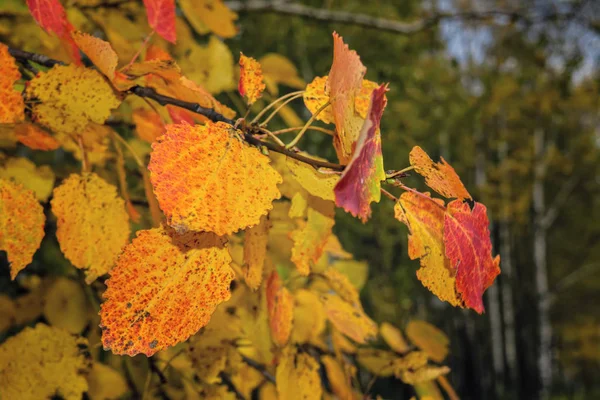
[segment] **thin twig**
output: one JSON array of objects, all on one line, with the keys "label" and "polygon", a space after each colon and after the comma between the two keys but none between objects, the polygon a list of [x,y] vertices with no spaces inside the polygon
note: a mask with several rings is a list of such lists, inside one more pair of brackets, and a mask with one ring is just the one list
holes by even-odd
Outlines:
[{"label": "thin twig", "polygon": [[250,366],[255,369],[263,375],[263,377],[269,381],[274,384],[276,383],[275,377],[267,370],[265,366],[252,359],[249,358],[242,354],[241,355],[241,356],[244,362],[245,362]]},{"label": "thin twig", "polygon": [[320,107],[316,111],[306,123],[304,127],[291,142],[287,144],[286,149],[289,149],[294,147],[300,140],[304,134],[322,111],[326,109],[330,104],[330,100],[329,100]]},{"label": "thin twig", "polygon": [[283,102],[274,110],[272,112],[265,120],[260,123],[261,126],[266,126],[273,117],[284,107],[291,102],[303,96],[301,95],[303,94],[298,94],[298,95],[290,97]]},{"label": "thin twig", "polygon": [[386,190],[382,188],[381,189],[381,193],[385,195],[387,197],[395,202],[399,201],[398,200],[396,197]]},{"label": "thin twig", "polygon": [[298,94],[303,93],[303,91],[297,91],[295,92],[291,92],[278,98],[273,101],[260,111],[250,123],[252,124],[257,123],[257,122],[267,111],[273,107],[278,103],[281,101],[285,100],[290,97],[294,96]]},{"label": "thin twig", "polygon": [[[286,133],[300,130],[304,128],[303,126],[299,127],[296,127],[286,128],[270,132],[274,135],[278,135]],[[335,131],[328,129],[321,127],[311,126],[307,129],[321,132],[331,136],[333,136]]]},{"label": "thin twig", "polygon": [[230,392],[234,393],[235,396],[237,400],[245,400],[245,398],[238,390],[234,384],[229,376],[225,372],[221,372],[219,375],[223,383],[228,389]]}]

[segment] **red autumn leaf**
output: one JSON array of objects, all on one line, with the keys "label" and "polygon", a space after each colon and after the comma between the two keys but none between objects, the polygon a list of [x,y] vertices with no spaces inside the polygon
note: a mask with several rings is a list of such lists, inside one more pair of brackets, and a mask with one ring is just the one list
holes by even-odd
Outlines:
[{"label": "red autumn leaf", "polygon": [[385,179],[385,175],[381,150],[380,121],[387,102],[385,95],[388,85],[382,85],[373,91],[370,106],[357,143],[355,151],[341,178],[336,185],[334,189],[336,200],[336,205],[343,208],[354,216],[359,217],[364,224],[371,215],[370,202],[380,202],[380,182]]},{"label": "red autumn leaf", "polygon": [[175,4],[174,0],[144,0],[144,4],[146,8],[148,21],[149,25],[161,36],[168,41],[172,43],[176,43],[175,18]]},{"label": "red autumn leaf", "polygon": [[353,153],[353,146],[359,135],[361,118],[355,115],[355,95],[360,91],[364,74],[367,72],[356,51],[351,51],[338,34],[334,31],[334,54],[332,66],[328,76],[326,88],[331,102],[336,130],[334,138],[334,145],[340,162],[345,163],[349,161]]},{"label": "red autumn leaf", "polygon": [[59,0],[27,0],[27,5],[31,14],[39,25],[47,32],[56,34],[70,51],[71,56],[76,64],[81,64],[81,60],[77,46],[71,37],[70,34],[74,29],[70,22],[68,21],[65,10]]},{"label": "red autumn leaf", "polygon": [[484,312],[484,307],[482,297],[485,290],[492,285],[496,277],[500,272],[499,264],[500,260],[499,256],[492,258],[492,247],[488,228],[489,222],[485,205],[476,202],[472,210],[467,203],[456,200],[449,203],[444,219],[444,242],[446,255],[450,260],[452,267],[456,269],[456,289],[460,294],[466,306],[480,313]]}]

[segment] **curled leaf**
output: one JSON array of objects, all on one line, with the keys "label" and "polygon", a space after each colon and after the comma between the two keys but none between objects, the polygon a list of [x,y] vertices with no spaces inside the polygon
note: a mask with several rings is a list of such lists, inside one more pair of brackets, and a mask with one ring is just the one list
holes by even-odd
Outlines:
[{"label": "curled leaf", "polygon": [[168,126],[166,132],[153,145],[149,167],[153,187],[160,206],[167,217],[169,224],[181,233],[190,230],[214,232],[219,235],[230,234],[244,228],[258,224],[261,216],[266,214],[272,207],[272,200],[281,197],[276,185],[281,182],[281,177],[269,164],[269,158],[261,153],[258,149],[249,146],[240,139],[241,132],[234,130],[229,124],[208,122],[205,126],[181,124]]},{"label": "curled leaf", "polygon": [[136,239],[125,248],[108,280],[101,311],[102,344],[116,354],[126,354],[131,356],[141,353],[150,356],[160,350],[186,340],[209,322],[211,316],[217,306],[230,298],[229,286],[234,277],[234,271],[230,268],[231,258],[224,245],[225,240],[211,233],[188,233],[179,235],[171,229],[161,227],[149,230],[139,231]]}]

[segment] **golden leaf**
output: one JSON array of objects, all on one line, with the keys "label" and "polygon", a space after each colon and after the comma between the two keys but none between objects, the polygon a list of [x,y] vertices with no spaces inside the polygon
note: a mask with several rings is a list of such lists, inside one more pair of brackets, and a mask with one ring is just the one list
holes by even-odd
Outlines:
[{"label": "golden leaf", "polygon": [[88,388],[86,376],[91,366],[86,354],[87,348],[87,339],[75,337],[63,330],[38,323],[34,328],[27,327],[17,335],[6,340],[0,347],[0,397],[4,399],[37,400],[59,396],[66,400],[80,400],[83,394]]},{"label": "golden leaf", "polygon": [[266,285],[266,293],[267,307],[269,315],[269,320],[273,341],[279,346],[283,346],[287,343],[291,333],[294,313],[294,300],[287,288],[283,286],[280,278],[276,271],[272,271]]},{"label": "golden leaf", "polygon": [[229,286],[235,275],[230,267],[231,257],[224,246],[225,240],[211,233],[188,233],[179,235],[171,229],[161,227],[149,230],[139,231],[135,240],[125,248],[108,280],[101,311],[102,341],[104,348],[116,354],[134,355],[140,353],[150,356],[158,351],[183,341],[207,324],[217,305],[230,298]]},{"label": "golden leaf", "polygon": [[231,38],[237,34],[237,29],[234,22],[237,18],[237,14],[229,9],[221,0],[179,0],[179,4],[186,18],[198,33],[205,34],[210,31],[219,36],[225,38]]},{"label": "golden leaf", "polygon": [[244,228],[258,224],[261,216],[266,214],[272,207],[272,200],[281,197],[276,185],[281,182],[281,177],[269,164],[269,158],[255,148],[248,145],[239,138],[241,132],[234,130],[229,124],[208,122],[205,126],[193,126],[186,124],[168,126],[166,133],[153,144],[153,150],[148,168],[151,172],[151,179],[157,199],[170,224],[180,233],[190,230],[214,232],[219,235],[230,234]]},{"label": "golden leaf", "polygon": [[26,100],[32,102],[32,112],[34,120],[54,131],[73,134],[82,132],[90,121],[102,125],[110,115],[111,110],[119,106],[120,102],[109,83],[95,70],[72,65],[64,66],[57,65],[45,73],[41,73],[29,82],[26,92]]},{"label": "golden leaf", "polygon": [[348,277],[337,270],[333,268],[328,268],[324,273],[330,287],[344,300],[354,306],[361,307],[360,303],[359,294],[355,287],[353,286]]},{"label": "golden leaf", "polygon": [[429,358],[438,363],[441,363],[446,357],[448,353],[449,340],[443,331],[425,321],[415,320],[411,320],[406,327],[406,334],[412,343],[427,354]]},{"label": "golden leaf", "polygon": [[310,272],[311,263],[316,263],[321,256],[325,245],[334,225],[334,207],[333,202],[327,201],[316,201],[311,204],[317,208],[309,207],[307,213],[307,221],[301,223],[300,227],[292,232],[290,236],[294,243],[292,250],[291,260],[296,266],[301,275],[308,275]]},{"label": "golden leaf", "polygon": [[136,127],[136,132],[139,138],[149,143],[153,143],[156,139],[163,134],[165,130],[165,126],[160,115],[156,111],[149,109],[137,108],[133,110],[132,118]]},{"label": "golden leaf", "polygon": [[55,176],[51,168],[45,165],[38,167],[28,159],[19,157],[20,158],[10,158],[6,160],[0,168],[0,179],[13,180],[21,184],[27,189],[34,191],[36,197],[39,201],[46,202],[52,191],[54,186]]},{"label": "golden leaf", "polygon": [[[112,156],[111,152],[109,148],[112,129],[108,126],[94,123],[89,123],[81,133],[81,142],[89,163],[93,165],[104,165],[107,160]],[[56,137],[60,143],[62,148],[72,153],[76,159],[83,160],[83,155],[79,142],[79,138],[74,135],[57,132]]]},{"label": "golden leaf", "polygon": [[471,197],[453,168],[442,158],[440,163],[435,163],[419,146],[415,146],[410,153],[410,163],[414,167],[415,171],[424,177],[428,186],[443,196],[448,198],[471,199]]},{"label": "golden leaf", "polygon": [[44,236],[45,215],[42,208],[35,197],[34,192],[10,181],[0,179],[0,250],[6,251],[10,267],[11,278],[14,280],[17,274],[31,262],[34,254],[39,247]]},{"label": "golden leaf", "polygon": [[63,329],[73,334],[80,334],[88,324],[89,320],[89,316],[88,301],[85,292],[80,284],[67,278],[59,277],[47,290],[44,307],[44,316],[48,322],[54,327]]},{"label": "golden leaf", "polygon": [[8,47],[0,42],[0,70],[2,73],[0,76],[0,97],[2,100],[0,103],[0,123],[15,123],[23,121],[25,117],[24,112],[25,107],[23,99],[20,93],[14,90],[14,85],[17,80],[22,78],[15,60],[8,52]]},{"label": "golden leaf", "polygon": [[93,362],[91,370],[87,378],[88,384],[89,385],[88,394],[91,400],[96,400],[115,399],[122,398],[129,390],[127,382],[123,375],[116,370],[108,366],[98,362]]},{"label": "golden leaf", "polygon": [[361,398],[354,391],[352,387],[351,382],[346,375],[342,367],[336,359],[330,356],[326,355],[320,358],[325,368],[328,380],[331,386],[332,391],[339,399],[350,400]]},{"label": "golden leaf", "polygon": [[294,293],[294,322],[291,339],[293,343],[313,343],[321,334],[325,330],[326,315],[322,304],[319,299],[318,295],[311,291],[304,289],[300,289]]},{"label": "golden leaf", "polygon": [[57,218],[57,228],[56,235],[62,251],[75,267],[85,270],[87,284],[91,283],[100,276],[107,273],[114,265],[117,257],[128,242],[130,233],[129,218],[125,208],[124,201],[118,196],[116,187],[106,182],[95,173],[71,174],[55,191],[51,201],[52,211]]},{"label": "golden leaf", "polygon": [[297,69],[289,59],[282,55],[274,53],[268,53],[259,59],[262,69],[267,90],[273,95],[278,95],[278,84],[282,84],[297,89],[303,89],[306,85],[305,81],[299,77]]},{"label": "golden leaf", "polygon": [[371,348],[359,348],[357,352],[357,361],[370,372],[376,375],[385,377],[395,375],[397,376],[403,372],[409,370],[415,370],[424,367],[427,363],[427,357],[425,353],[416,351],[410,353],[405,356],[399,356],[392,352]]},{"label": "golden leaf", "polygon": [[306,192],[302,191],[298,191],[292,198],[290,208],[288,214],[290,218],[301,218],[305,217],[308,205],[308,200]]},{"label": "golden leaf", "polygon": [[118,61],[118,56],[109,43],[86,33],[78,32],[73,32],[72,35],[73,39],[81,51],[86,54],[95,66],[111,81],[115,78],[115,73]]},{"label": "golden leaf", "polygon": [[356,307],[345,301],[339,296],[332,294],[323,294],[321,297],[327,317],[338,330],[358,343],[363,344],[372,339],[377,335],[377,326],[364,312],[361,308]]},{"label": "golden leaf", "polygon": [[289,346],[284,349],[278,366],[276,370],[276,379],[277,391],[280,399],[293,400],[320,400],[322,395],[322,388],[319,373],[319,363],[312,357],[309,354],[303,353],[298,354],[294,346]]},{"label": "golden leaf", "polygon": [[412,370],[404,370],[399,373],[398,376],[402,381],[408,384],[413,385],[433,380],[446,374],[450,373],[450,368],[446,366],[439,367],[433,366],[425,366],[414,371]]},{"label": "golden leaf", "polygon": [[238,85],[238,90],[240,94],[247,99],[247,104],[252,105],[257,99],[261,97],[265,87],[261,66],[254,58],[245,56],[243,53],[240,53],[239,66],[240,64],[240,77]]},{"label": "golden leaf", "polygon": [[244,279],[247,285],[254,290],[258,289],[262,281],[263,275],[263,271],[267,249],[267,245],[271,224],[267,216],[262,216],[259,224],[246,230],[244,240],[244,264],[243,268],[244,274]]},{"label": "golden leaf", "polygon": [[335,201],[335,195],[333,189],[339,180],[341,176],[333,174],[324,174],[319,172],[314,168],[307,164],[291,158],[286,158],[286,164],[295,180],[307,191],[312,195],[326,200]]},{"label": "golden leaf", "polygon": [[420,258],[421,267],[417,272],[417,276],[421,283],[426,287],[442,301],[446,301],[455,306],[462,306],[463,303],[455,287],[456,277],[445,254],[443,238],[444,215],[445,211],[443,201],[434,199],[428,200],[425,195],[419,195],[415,193],[406,192],[401,195],[399,202],[395,205],[396,209],[401,208],[410,230],[408,254],[411,259]]},{"label": "golden leaf", "polygon": [[410,348],[404,337],[399,329],[392,325],[386,322],[383,322],[380,327],[380,334],[384,340],[388,345],[391,349],[399,353],[403,353],[407,352]]}]

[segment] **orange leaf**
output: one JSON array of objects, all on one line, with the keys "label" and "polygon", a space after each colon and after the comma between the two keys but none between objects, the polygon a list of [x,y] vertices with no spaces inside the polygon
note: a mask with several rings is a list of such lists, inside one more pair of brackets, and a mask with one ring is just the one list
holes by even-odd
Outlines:
[{"label": "orange leaf", "polygon": [[448,204],[448,208],[444,220],[444,234],[445,254],[450,259],[451,267],[456,275],[456,288],[460,294],[466,306],[480,313],[484,311],[483,301],[482,297],[485,290],[492,285],[496,277],[500,272],[499,264],[500,260],[499,255],[492,259],[492,247],[488,228],[489,224],[486,207],[477,201],[471,211],[469,205],[458,200],[454,200]]},{"label": "orange leaf", "polygon": [[375,338],[378,330],[376,324],[366,315],[362,309],[345,301],[339,296],[332,294],[323,294],[321,297],[327,317],[336,328],[341,332],[358,343],[365,344],[366,342]]},{"label": "orange leaf", "polygon": [[167,217],[169,224],[179,232],[185,232],[190,230],[214,232],[219,235],[230,234],[246,227],[258,224],[261,216],[266,214],[272,207],[272,201],[280,196],[277,186],[281,181],[280,175],[270,166],[268,157],[264,155],[257,149],[248,145],[240,138],[242,133],[234,129],[229,124],[208,122],[205,126],[183,124],[167,126],[166,133],[153,144],[153,150],[148,168],[151,172],[151,181],[160,206]]},{"label": "orange leaf", "polygon": [[111,81],[115,78],[115,73],[118,61],[118,56],[109,43],[86,33],[78,32],[74,32],[72,35],[73,39],[81,51],[83,51],[97,68]]},{"label": "orange leaf", "polygon": [[417,276],[421,283],[442,301],[446,301],[455,306],[464,306],[461,298],[456,289],[456,279],[455,272],[451,266],[449,259],[445,256],[444,239],[444,208],[442,199],[430,199],[428,194],[418,194],[410,192],[401,194],[400,201],[394,206],[397,210],[402,209],[403,213],[395,213],[404,216],[410,230],[408,246],[408,254],[411,259],[420,258],[421,267],[417,272]]},{"label": "orange leaf", "polygon": [[266,292],[267,307],[269,315],[269,319],[272,337],[275,343],[279,346],[283,346],[288,342],[291,332],[294,313],[294,300],[287,288],[283,287],[280,276],[274,270],[267,281]]},{"label": "orange leaf", "polygon": [[351,51],[338,34],[334,31],[334,53],[332,66],[328,76],[326,88],[331,102],[336,129],[336,133],[334,137],[334,144],[340,163],[346,163],[350,161],[354,150],[354,146],[358,138],[363,119],[355,115],[355,94],[360,91],[362,82],[366,69],[355,51]]},{"label": "orange leaf", "polygon": [[172,43],[176,43],[175,16],[175,0],[143,0],[146,9],[149,26],[157,32],[161,36],[168,41]]},{"label": "orange leaf", "polygon": [[240,68],[240,77],[238,85],[238,90],[241,95],[247,98],[248,105],[253,104],[257,99],[261,97],[265,87],[261,66],[254,58],[247,57],[241,53],[239,62]]},{"label": "orange leaf", "polygon": [[22,78],[15,60],[9,53],[6,45],[0,43],[0,70],[2,73],[0,76],[0,97],[2,100],[0,103],[0,123],[16,123],[24,120],[24,102],[22,96],[19,92],[15,91],[13,87],[16,81]]},{"label": "orange leaf", "polygon": [[55,150],[61,146],[58,140],[38,126],[31,123],[23,123],[16,125],[15,130],[16,136],[18,141],[28,147],[35,150],[43,150],[47,151],[51,150]]},{"label": "orange leaf", "polygon": [[0,250],[6,251],[10,267],[11,278],[14,280],[19,271],[26,267],[32,260],[34,254],[39,247],[44,236],[44,230],[45,218],[43,209],[37,200],[33,191],[25,188],[21,185],[0,178]]},{"label": "orange leaf", "polygon": [[471,197],[453,168],[442,157],[440,163],[434,163],[428,155],[418,146],[414,146],[410,153],[410,164],[415,167],[415,171],[424,177],[428,186],[443,196],[448,198],[471,199]]},{"label": "orange leaf", "polygon": [[244,240],[244,264],[243,269],[245,282],[251,289],[256,290],[261,284],[263,276],[263,270],[267,251],[268,235],[271,224],[267,217],[263,215],[259,224],[246,230]]},{"label": "orange leaf", "polygon": [[79,269],[85,269],[87,284],[91,283],[98,277],[108,272],[113,266],[118,256],[128,241],[130,232],[128,215],[125,209],[124,201],[117,194],[117,189],[94,173],[85,173],[81,175],[73,174],[66,179],[59,187],[55,188],[53,197],[51,201],[52,211],[57,216],[57,228],[56,235],[62,251],[72,264]]},{"label": "orange leaf", "polygon": [[138,108],[133,110],[132,118],[136,127],[136,133],[141,139],[149,143],[153,143],[156,139],[163,134],[165,130],[165,126],[160,115],[155,110]]},{"label": "orange leaf", "polygon": [[104,348],[116,354],[126,354],[131,356],[141,353],[150,356],[160,350],[184,341],[208,323],[217,305],[230,298],[230,284],[234,277],[234,271],[230,268],[231,258],[228,251],[224,246],[226,240],[211,233],[199,233],[191,232],[181,235],[169,228],[160,227],[155,229],[139,231],[136,239],[126,247],[106,283],[105,300],[100,311],[102,332],[102,341]]},{"label": "orange leaf", "polygon": [[378,89],[374,90],[372,96],[367,118],[362,126],[356,147],[349,163],[344,170],[341,178],[335,186],[336,205],[343,208],[354,216],[358,216],[363,223],[367,221],[371,214],[370,202],[380,202],[381,192],[381,181],[385,180],[386,176],[383,166],[383,159],[381,149],[380,123],[387,100],[384,96],[388,85],[381,85]]}]

